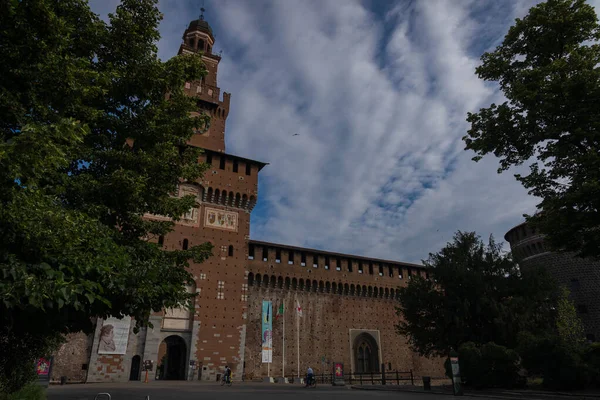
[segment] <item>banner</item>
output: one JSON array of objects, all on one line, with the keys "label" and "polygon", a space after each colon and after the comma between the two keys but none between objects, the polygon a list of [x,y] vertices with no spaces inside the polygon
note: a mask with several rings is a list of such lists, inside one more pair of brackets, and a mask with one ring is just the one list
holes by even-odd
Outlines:
[{"label": "banner", "polygon": [[99,334],[98,354],[125,354],[127,349],[128,340],[131,320],[131,317],[125,317],[121,319],[111,317],[103,321],[103,324]]},{"label": "banner", "polygon": [[272,354],[273,350],[272,345],[272,302],[263,300],[262,307],[262,363],[272,363]]}]

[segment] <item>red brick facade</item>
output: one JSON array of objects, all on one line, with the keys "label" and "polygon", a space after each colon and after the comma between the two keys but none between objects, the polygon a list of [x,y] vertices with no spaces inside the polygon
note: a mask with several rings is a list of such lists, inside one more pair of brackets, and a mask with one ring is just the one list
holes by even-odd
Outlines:
[{"label": "red brick facade", "polygon": [[[176,226],[174,231],[160,240],[165,249],[179,249],[210,241],[214,246],[213,257],[201,264],[191,264],[190,268],[196,284],[188,289],[198,294],[192,311],[174,310],[152,316],[154,327],[134,335],[132,323],[125,355],[97,355],[101,321],[97,325],[89,358],[89,372],[86,377],[65,368],[61,369],[73,381],[102,382],[144,378],[137,362],[150,359],[155,364],[150,378],[214,380],[227,364],[232,368],[234,378],[267,376],[267,366],[261,362],[261,300],[272,300],[274,309],[286,300],[286,376],[298,373],[295,308],[296,300],[305,309],[300,328],[300,373],[310,366],[318,372],[323,372],[322,360],[344,362],[348,371],[354,371],[357,340],[366,337],[370,344],[369,352],[369,368],[377,370],[383,362],[387,369],[413,370],[416,375],[443,376],[442,361],[422,359],[409,350],[405,339],[395,333],[395,301],[397,289],[413,274],[424,274],[423,266],[297,248],[249,240],[250,214],[257,200],[258,173],[266,164],[225,153],[225,123],[229,113],[230,95],[217,88],[217,73],[220,57],[211,53],[215,40],[208,24],[203,19],[191,22],[184,35],[179,53],[202,51],[209,73],[202,82],[186,83],[186,91],[199,100],[199,112],[209,112],[211,119],[209,131],[193,136],[189,144],[206,149],[202,159],[213,167],[197,182],[180,186],[178,195],[196,194],[198,207],[189,212]],[[272,376],[282,376],[282,320],[274,321]],[[61,364],[69,363],[60,354]],[[156,372],[160,364],[163,372]]]}]

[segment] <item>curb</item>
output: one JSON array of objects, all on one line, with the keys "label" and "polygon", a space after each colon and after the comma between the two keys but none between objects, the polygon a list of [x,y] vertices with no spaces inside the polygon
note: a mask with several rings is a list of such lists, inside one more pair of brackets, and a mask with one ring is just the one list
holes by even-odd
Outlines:
[{"label": "curb", "polygon": [[[516,393],[510,396],[499,394],[487,394],[483,393],[479,394],[469,393],[464,393],[463,397],[487,398],[494,399],[501,399],[512,400],[521,398],[522,399],[538,400],[557,399],[562,399],[568,397],[574,400],[596,400],[600,399],[600,396],[596,395],[590,395],[570,394],[562,393],[558,394],[534,392],[530,394]],[[362,387],[353,385],[350,389],[357,390],[399,392],[444,395],[453,396],[453,394],[447,392],[435,390],[428,391],[413,389],[402,389],[371,387]]]}]

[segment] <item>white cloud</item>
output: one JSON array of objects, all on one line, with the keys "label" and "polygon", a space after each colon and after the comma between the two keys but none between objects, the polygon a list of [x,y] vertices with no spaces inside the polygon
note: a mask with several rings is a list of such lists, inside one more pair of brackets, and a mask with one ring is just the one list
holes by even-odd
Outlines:
[{"label": "white cloud", "polygon": [[[533,211],[536,199],[529,197],[510,173],[496,175],[497,161],[492,155],[476,165],[460,139],[467,131],[466,114],[501,98],[494,87],[479,80],[474,73],[480,53],[498,44],[515,18],[524,16],[534,1],[516,0],[485,9],[476,1],[424,0],[411,3],[400,2],[382,15],[365,9],[359,0],[265,1],[227,0],[207,3],[207,20],[212,24],[217,40],[215,48],[225,49],[219,72],[219,86],[232,94],[232,105],[227,124],[227,152],[271,163],[261,173],[260,201],[267,206],[266,214],[253,217],[252,238],[288,244],[419,263],[430,252],[438,251],[457,230],[475,230],[486,238],[491,232],[499,240],[510,227],[522,222],[522,213]],[[187,3],[171,0],[161,0],[160,7],[166,17],[161,25],[160,56],[164,58],[176,54],[185,25],[198,14]]]}]

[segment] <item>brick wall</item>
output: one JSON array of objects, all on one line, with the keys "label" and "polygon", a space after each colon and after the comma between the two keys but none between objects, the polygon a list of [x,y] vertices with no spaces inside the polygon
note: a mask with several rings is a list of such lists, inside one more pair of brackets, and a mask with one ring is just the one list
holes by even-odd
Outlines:
[{"label": "brick wall", "polygon": [[[430,360],[419,357],[409,349],[405,338],[396,334],[394,326],[398,320],[395,310],[395,301],[391,299],[352,297],[337,293],[311,293],[253,286],[250,290],[246,341],[246,367],[245,371],[248,376],[267,376],[267,365],[261,362],[261,326],[262,300],[272,300],[274,312],[285,300],[285,330],[286,376],[297,375],[298,370],[297,351],[297,321],[295,309],[298,300],[303,310],[303,316],[300,320],[300,376],[304,376],[306,369],[310,366],[318,373],[329,373],[331,364],[322,365],[322,357],[331,362],[344,362],[346,374],[353,370],[352,359],[352,334],[356,331],[373,331],[379,346],[380,354],[379,362],[384,363],[393,370],[407,371],[412,369],[416,376],[426,375],[436,377],[444,377],[443,360],[437,359]],[[282,376],[283,334],[283,318],[273,321],[273,362],[271,366],[271,376]]]}]

